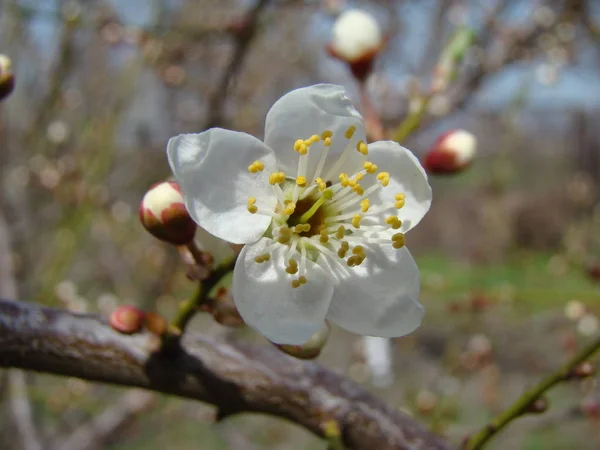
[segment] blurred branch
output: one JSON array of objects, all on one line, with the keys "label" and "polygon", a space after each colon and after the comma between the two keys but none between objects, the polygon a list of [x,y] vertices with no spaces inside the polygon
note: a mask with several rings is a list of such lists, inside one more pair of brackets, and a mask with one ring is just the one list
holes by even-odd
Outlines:
[{"label": "blurred branch", "polygon": [[[42,450],[43,448],[38,437],[38,433],[33,420],[27,385],[27,381],[24,373],[19,370],[9,370],[8,375],[9,397],[10,409],[18,432],[21,437],[24,450]],[[16,297],[17,293],[17,288],[13,270],[12,252],[10,242],[10,236],[8,227],[2,212],[0,210],[0,296]]]},{"label": "blurred branch", "polygon": [[240,29],[234,36],[234,49],[232,57],[228,65],[222,75],[217,87],[208,100],[207,113],[207,118],[203,128],[206,129],[220,125],[223,118],[223,106],[234,78],[242,66],[246,55],[249,49],[256,32],[259,16],[263,9],[268,6],[271,0],[259,0],[256,4],[248,13],[244,19]]},{"label": "blurred branch", "polygon": [[134,420],[138,414],[148,409],[154,402],[154,395],[145,391],[135,390],[131,390],[124,394],[120,400],[115,404],[109,407],[95,417],[88,423],[76,429],[73,433],[52,447],[57,450],[92,450],[104,448],[106,443],[114,440],[115,435]]},{"label": "blurred branch", "polygon": [[519,397],[515,403],[502,413],[495,418],[481,430],[466,440],[463,449],[466,450],[475,450],[483,448],[484,444],[488,441],[515,419],[531,411],[531,407],[539,400],[543,398],[543,395],[553,387],[558,384],[578,377],[575,373],[577,368],[596,352],[600,349],[600,337],[598,337],[577,353],[566,363],[553,373],[544,378],[535,386]]},{"label": "blurred branch", "polygon": [[134,386],[207,402],[217,406],[219,419],[241,412],[260,412],[288,419],[323,437],[325,424],[336,420],[344,443],[349,449],[408,450],[423,450],[450,449],[448,445],[399,411],[390,407],[352,382],[330,372],[314,363],[292,359],[271,346],[257,347],[238,342],[226,343],[204,336],[187,333],[182,337],[181,346],[170,348],[168,352],[158,353],[154,335],[146,332],[132,335],[123,335],[112,329],[104,318],[92,315],[80,315],[27,303],[0,300],[0,366],[15,367],[125,386]]}]

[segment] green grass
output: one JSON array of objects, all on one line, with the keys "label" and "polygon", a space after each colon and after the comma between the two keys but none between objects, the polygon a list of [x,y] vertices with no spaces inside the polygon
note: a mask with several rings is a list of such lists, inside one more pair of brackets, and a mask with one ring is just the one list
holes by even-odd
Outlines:
[{"label": "green grass", "polygon": [[537,253],[518,253],[503,263],[493,264],[471,264],[435,255],[425,255],[417,258],[417,263],[421,271],[423,283],[423,295],[427,298],[435,298],[436,302],[449,302],[463,299],[471,293],[480,293],[494,300],[510,299],[519,308],[536,312],[564,306],[565,302],[575,298],[593,307],[600,299],[600,285],[592,281],[579,266],[565,265],[561,271],[552,270],[551,256]]}]

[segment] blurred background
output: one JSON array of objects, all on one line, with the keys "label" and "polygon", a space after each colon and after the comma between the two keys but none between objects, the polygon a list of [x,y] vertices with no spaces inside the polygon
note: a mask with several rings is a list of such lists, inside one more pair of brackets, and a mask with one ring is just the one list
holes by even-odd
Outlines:
[{"label": "blurred background", "polygon": [[[410,102],[427,89],[439,56],[457,27],[468,26],[477,35],[448,89],[432,97],[418,129],[403,143],[421,158],[445,130],[462,127],[478,137],[478,153],[472,167],[454,176],[431,175],[435,203],[423,223],[406,237],[422,273],[422,301],[428,311],[423,326],[410,336],[393,341],[393,384],[384,386],[373,384],[361,338],[336,328],[318,361],[360,383],[456,443],[516,399],[523,389],[558,365],[600,327],[600,55],[600,2],[595,0],[472,1],[464,0],[335,1],[167,0],[1,0],[0,5],[0,52],[12,58],[16,89],[0,107],[0,209],[15,271],[17,298],[78,311],[109,313],[119,304],[130,303],[171,316],[180,300],[194,291],[177,250],[145,233],[138,220],[137,206],[150,185],[171,176],[164,152],[167,139],[173,135],[221,126],[262,136],[266,111],[281,96],[292,89],[321,82],[341,83],[361,110],[359,86],[344,63],[331,57],[326,50],[336,16],[349,7],[360,8],[375,16],[387,40],[365,85],[375,111],[390,134],[411,113]],[[242,415],[214,425],[214,409],[199,403],[50,376],[4,370],[0,375],[0,448],[5,449],[323,449],[324,443],[304,430],[272,417]],[[600,447],[600,391],[595,378],[559,386],[550,394],[550,410],[542,416],[518,420],[488,447],[494,449],[595,449]],[[229,330],[199,314],[191,327],[198,331],[269,344],[250,330]]]}]

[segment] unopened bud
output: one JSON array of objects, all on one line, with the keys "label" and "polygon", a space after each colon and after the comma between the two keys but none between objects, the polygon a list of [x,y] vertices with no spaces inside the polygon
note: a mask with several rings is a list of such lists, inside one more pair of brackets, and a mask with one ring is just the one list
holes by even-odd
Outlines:
[{"label": "unopened bud", "polygon": [[111,327],[117,331],[124,334],[131,334],[140,331],[144,323],[145,315],[143,311],[132,305],[119,305],[111,314],[109,320]]},{"label": "unopened bud", "polygon": [[146,329],[156,336],[161,336],[167,332],[168,326],[167,320],[162,316],[156,313],[152,312],[147,312],[144,323]]},{"label": "unopened bud", "polygon": [[544,397],[540,397],[535,400],[527,406],[523,413],[536,414],[540,414],[546,412],[549,406],[548,400]]},{"label": "unopened bud", "polygon": [[349,65],[353,75],[360,81],[364,81],[371,72],[375,58],[383,47],[384,42],[380,28],[375,18],[366,12],[358,9],[350,9],[339,16],[333,26],[332,35],[332,39],[327,49],[331,55],[345,62]]},{"label": "unopened bud", "polygon": [[280,350],[289,355],[299,359],[313,359],[319,356],[327,341],[330,333],[330,326],[328,322],[324,322],[323,326],[305,343],[300,345],[275,344]]},{"label": "unopened bud", "polygon": [[14,77],[12,70],[12,63],[10,58],[0,53],[0,101],[6,97],[13,91],[15,82]]},{"label": "unopened bud", "polygon": [[569,374],[568,378],[576,378],[580,379],[587,378],[595,374],[596,370],[593,364],[588,361],[584,361],[584,362],[575,367]]},{"label": "unopened bud", "polygon": [[145,195],[140,203],[139,212],[140,220],[145,229],[157,238],[175,245],[183,245],[189,243],[194,237],[197,226],[190,216],[185,206],[179,185],[173,181],[154,184]]},{"label": "unopened bud", "polygon": [[451,174],[460,172],[466,168],[471,164],[476,152],[477,141],[474,135],[466,130],[456,129],[447,132],[440,136],[431,148],[426,154],[423,160],[423,166],[429,173],[436,174]]}]

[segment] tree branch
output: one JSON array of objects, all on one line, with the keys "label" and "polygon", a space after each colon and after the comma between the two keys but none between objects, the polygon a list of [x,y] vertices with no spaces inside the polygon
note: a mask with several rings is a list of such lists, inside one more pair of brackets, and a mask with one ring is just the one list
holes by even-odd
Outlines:
[{"label": "tree branch", "polygon": [[349,449],[408,450],[443,450],[451,447],[400,412],[389,407],[354,383],[334,374],[314,363],[292,359],[270,346],[258,347],[241,343],[224,343],[205,336],[185,333],[179,347],[171,348],[168,353],[157,353],[157,338],[149,333],[124,335],[114,331],[103,317],[77,314],[43,307],[33,304],[0,300],[0,366],[15,367],[125,386],[134,386],[207,402],[218,406],[218,419],[240,412],[257,412],[275,415],[292,421],[320,436],[324,435],[324,425],[333,420],[338,423],[344,443]]}]

